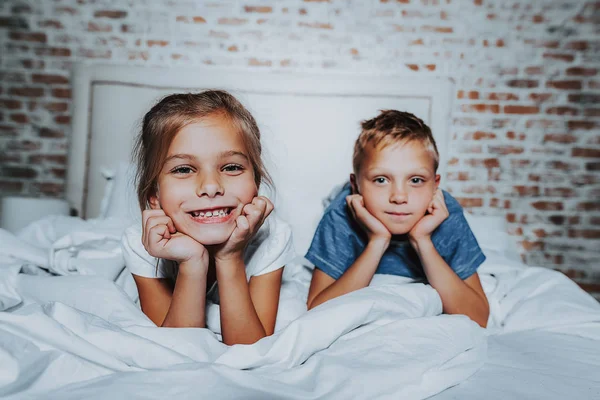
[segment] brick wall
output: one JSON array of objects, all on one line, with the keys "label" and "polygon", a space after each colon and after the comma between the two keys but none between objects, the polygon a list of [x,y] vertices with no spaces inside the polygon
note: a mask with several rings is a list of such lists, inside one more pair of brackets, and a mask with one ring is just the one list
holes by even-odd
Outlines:
[{"label": "brick wall", "polygon": [[147,65],[175,65],[244,66],[249,69],[405,73],[451,76],[456,82],[451,149],[447,182],[451,192],[476,214],[504,215],[527,263],[561,269],[590,291],[600,295],[600,60],[600,3],[577,0],[514,1],[506,0],[384,0],[378,1],[296,0],[214,1],[184,0],[3,0],[0,5],[0,192],[59,197],[64,193],[71,106],[70,67],[73,61]]}]

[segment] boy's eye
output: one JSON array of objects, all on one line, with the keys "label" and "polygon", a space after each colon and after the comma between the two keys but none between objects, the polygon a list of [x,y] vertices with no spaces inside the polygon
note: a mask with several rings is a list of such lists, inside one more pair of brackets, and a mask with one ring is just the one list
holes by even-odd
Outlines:
[{"label": "boy's eye", "polygon": [[229,164],[227,165],[226,165],[221,169],[225,172],[234,172],[243,171],[244,169],[241,165],[235,164]]},{"label": "boy's eye", "polygon": [[415,177],[416,178],[411,178],[411,183],[415,184],[419,184],[424,182],[425,181],[421,178]]},{"label": "boy's eye", "polygon": [[188,166],[179,166],[175,168],[171,171],[171,172],[175,174],[188,174],[192,172],[192,168]]},{"label": "boy's eye", "polygon": [[382,177],[378,177],[374,179],[374,182],[378,184],[383,184],[387,182],[386,178]]}]

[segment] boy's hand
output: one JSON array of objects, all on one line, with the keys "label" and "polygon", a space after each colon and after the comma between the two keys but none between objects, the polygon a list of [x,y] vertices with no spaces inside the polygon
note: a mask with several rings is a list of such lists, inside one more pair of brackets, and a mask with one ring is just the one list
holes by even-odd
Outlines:
[{"label": "boy's hand", "polygon": [[263,196],[258,196],[253,198],[252,203],[244,205],[240,204],[234,212],[239,214],[236,219],[236,226],[228,240],[224,244],[217,246],[214,255],[216,261],[224,261],[236,257],[243,258],[243,252],[247,244],[256,233],[274,208],[272,202],[267,198]]},{"label": "boy's hand", "polygon": [[449,215],[442,190],[437,189],[429,206],[427,214],[413,227],[409,233],[409,237],[411,241],[418,241],[425,238],[429,238],[433,232]]},{"label": "boy's hand", "polygon": [[346,201],[349,209],[353,217],[367,234],[369,241],[382,240],[388,244],[391,238],[391,234],[384,224],[371,214],[365,207],[363,197],[358,194],[353,194],[346,197]]},{"label": "boy's hand", "polygon": [[190,237],[182,233],[177,232],[170,217],[167,216],[161,208],[156,210],[144,210],[142,214],[142,242],[146,250],[151,256],[171,260],[178,262],[182,265],[193,267],[193,271],[187,272],[206,272],[208,268],[208,253],[204,246]]}]

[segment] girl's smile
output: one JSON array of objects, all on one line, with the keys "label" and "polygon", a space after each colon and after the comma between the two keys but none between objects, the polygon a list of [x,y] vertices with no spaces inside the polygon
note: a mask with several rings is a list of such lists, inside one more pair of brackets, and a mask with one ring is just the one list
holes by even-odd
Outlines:
[{"label": "girl's smile", "polygon": [[209,224],[222,223],[226,222],[234,216],[232,212],[233,208],[229,207],[219,207],[208,209],[198,210],[187,212],[191,217],[195,221],[199,223],[205,224]]}]

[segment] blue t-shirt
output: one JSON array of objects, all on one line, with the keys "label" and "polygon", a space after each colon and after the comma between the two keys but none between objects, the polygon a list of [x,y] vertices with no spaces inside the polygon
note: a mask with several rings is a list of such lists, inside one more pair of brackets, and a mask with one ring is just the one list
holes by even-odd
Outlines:
[{"label": "blue t-shirt", "polygon": [[[362,253],[367,243],[367,236],[350,214],[345,199],[351,192],[348,183],[329,205],[317,228],[310,247],[305,257],[318,268],[337,281]],[[449,215],[431,235],[432,242],[439,254],[462,280],[471,276],[484,261],[485,257],[465,218],[460,203],[444,190],[443,193]],[[390,244],[380,261],[376,273],[402,276],[422,280],[426,279],[419,257],[404,234],[403,236],[393,236]]]}]

